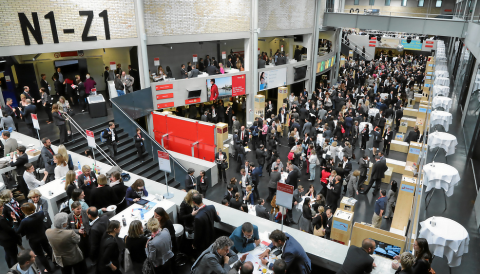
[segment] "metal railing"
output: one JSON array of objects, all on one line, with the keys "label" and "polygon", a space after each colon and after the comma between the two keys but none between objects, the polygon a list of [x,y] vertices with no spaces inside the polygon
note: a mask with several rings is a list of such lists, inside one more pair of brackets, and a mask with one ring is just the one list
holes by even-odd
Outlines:
[{"label": "metal railing", "polygon": [[[353,51],[358,53],[356,54],[364,55],[364,57],[368,57],[369,59],[373,59],[373,58],[370,54],[366,52],[364,53],[359,49],[358,45],[353,42],[352,43],[349,39],[348,44],[347,43],[346,39],[342,37],[342,43],[349,47],[349,48],[355,50]],[[356,51],[355,49],[356,46]]]},{"label": "metal railing", "polygon": [[[155,160],[156,150],[160,150],[169,154],[171,161],[173,174],[176,179],[176,174],[175,163],[179,167],[181,172],[185,175],[187,174],[187,169],[179,162],[161,145],[147,132],[128,115],[117,103],[110,99],[112,105],[112,109],[120,111],[122,115],[135,129],[138,128],[142,132],[142,136],[145,136],[144,144],[146,148],[149,142],[151,155]],[[126,129],[125,126],[122,122],[122,128]],[[114,115],[116,120],[120,117]],[[183,181],[179,180],[180,184]],[[155,147],[155,152],[154,150]]]},{"label": "metal railing", "polygon": [[[71,125],[73,125],[76,130],[87,140],[87,136],[85,130],[70,116],[66,113],[63,113],[63,115],[67,117]],[[96,142],[95,143],[95,149],[97,149],[102,156],[107,160],[109,164],[113,166],[117,166],[117,165],[114,160],[109,157],[107,153],[104,152]],[[93,155],[95,155],[95,151],[93,151]]]},{"label": "metal railing", "polygon": [[[443,19],[447,19],[461,21],[469,20],[469,16],[465,16],[465,18],[456,17],[452,14],[446,14],[426,13],[404,12],[399,12],[381,11],[381,9],[376,13],[371,13],[366,9],[356,9],[352,11],[352,9],[342,9],[344,10],[327,8],[324,13],[340,13],[347,14],[370,15],[393,16],[400,16],[409,17],[422,18]],[[375,7],[371,6],[371,9],[375,9]]]}]

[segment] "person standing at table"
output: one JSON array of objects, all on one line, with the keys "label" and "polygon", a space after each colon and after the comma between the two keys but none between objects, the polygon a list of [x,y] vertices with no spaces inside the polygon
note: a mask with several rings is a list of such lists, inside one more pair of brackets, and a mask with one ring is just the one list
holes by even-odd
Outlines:
[{"label": "person standing at table", "polygon": [[6,102],[4,107],[2,107],[2,113],[4,117],[6,113],[7,116],[13,117],[12,118],[15,125],[15,129],[13,129],[17,131],[19,130],[18,123],[18,119],[19,115],[18,110],[17,110],[11,106],[13,102],[14,101],[10,98],[7,98],[5,102]]},{"label": "person standing at table", "polygon": [[85,202],[90,205],[91,191],[91,190],[97,187],[97,179],[96,175],[94,171],[91,171],[91,169],[88,165],[84,165],[82,168],[82,174],[79,175],[77,179],[78,183],[78,187],[84,191],[85,197]]},{"label": "person standing at table", "polygon": [[336,174],[334,181],[328,184],[327,187],[327,196],[326,198],[327,202],[327,206],[331,209],[333,213],[336,211],[338,202],[342,189],[341,176],[337,175]]},{"label": "person standing at table", "polygon": [[130,225],[128,230],[128,234],[125,238],[125,246],[128,250],[133,264],[133,270],[135,274],[141,274],[142,270],[143,264],[147,257],[145,252],[145,248],[149,239],[145,235],[144,237],[144,232],[142,224],[140,220],[135,220],[130,223]]},{"label": "person standing at table", "polygon": [[9,268],[10,268],[17,263],[17,254],[18,252],[17,245],[21,244],[22,240],[20,236],[16,234],[11,221],[4,214],[4,207],[6,206],[4,202],[0,200],[0,246],[4,247],[5,255],[5,259]]},{"label": "person standing at table", "polygon": [[[6,157],[8,153],[9,154],[10,154],[16,151],[18,147],[18,143],[16,139],[12,138],[10,138],[10,132],[8,131],[4,131],[3,130],[2,135],[4,150],[4,157]],[[0,148],[2,144],[3,143],[0,143]]]},{"label": "person standing at table", "polygon": [[84,257],[78,245],[81,240],[81,236],[75,233],[74,231],[66,229],[68,225],[68,214],[61,212],[54,216],[54,228],[46,229],[46,236],[54,253],[54,260],[62,269],[62,273],[72,274],[72,269],[75,273],[87,273],[87,266],[85,262]]},{"label": "person standing at table", "polygon": [[[191,274],[201,274],[208,273],[223,274],[230,273],[231,267],[231,261],[237,260],[238,256],[232,252],[231,253],[230,247],[233,246],[233,241],[226,236],[222,236],[217,239],[210,245],[205,248],[192,266],[191,270]],[[245,259],[246,255],[241,257]]]},{"label": "person standing at table", "polygon": [[280,182],[281,178],[281,174],[279,171],[279,167],[276,163],[281,159],[277,159],[277,162],[275,162],[272,165],[272,171],[270,175],[270,179],[268,184],[268,188],[269,194],[267,198],[267,202],[271,202],[271,201],[275,195],[277,190],[277,183]]},{"label": "person standing at table", "polygon": [[254,249],[260,245],[259,233],[258,232],[258,226],[254,225],[249,222],[245,222],[245,223],[235,229],[229,237],[233,242],[232,250],[236,253],[245,253],[250,251]]},{"label": "person standing at table", "polygon": [[127,202],[127,207],[138,201],[143,197],[147,197],[148,196],[148,192],[146,189],[144,181],[141,179],[137,179],[131,186],[127,188],[125,196],[125,198]]},{"label": "person standing at table", "polygon": [[68,220],[67,221],[68,225],[66,229],[70,229],[72,230],[81,237],[78,245],[85,259],[89,256],[89,241],[90,229],[91,229],[90,225],[90,221],[87,214],[87,210],[83,209],[82,204],[78,201],[76,201],[71,204],[71,212],[68,216]]},{"label": "person standing at table", "polygon": [[174,254],[172,251],[172,240],[169,229],[165,228],[161,228],[159,221],[155,218],[151,218],[147,223],[147,227],[152,233],[152,237],[148,240],[146,250],[149,261],[151,261],[154,267],[154,273],[171,274],[172,272],[172,266],[174,259]]},{"label": "person standing at table", "polygon": [[368,273],[372,272],[373,268],[376,267],[374,260],[370,255],[372,255],[376,247],[375,242],[371,239],[367,238],[362,241],[362,247],[358,247],[351,244],[348,250],[346,257],[342,266],[340,270],[335,274],[359,274]]},{"label": "person standing at table", "polygon": [[45,165],[45,171],[48,172],[48,176],[46,182],[51,182],[54,178],[54,170],[56,165],[55,164],[53,160],[53,156],[56,154],[52,148],[51,147],[51,142],[49,138],[46,137],[42,139],[43,146],[41,150],[41,156]]},{"label": "person standing at table", "polygon": [[197,190],[204,196],[202,197],[206,197],[206,193],[209,185],[209,182],[204,170],[202,170],[201,169],[200,174],[196,179],[196,181],[198,185]]},{"label": "person standing at table", "polygon": [[[263,253],[259,255],[259,257],[264,265],[268,265],[268,257],[271,250],[275,247],[281,249],[282,251],[280,258],[284,260],[286,265],[287,270],[286,274],[310,274],[312,269],[311,268],[311,261],[304,250],[301,244],[290,235],[279,230],[275,230],[270,234],[269,238],[272,242]],[[273,270],[273,267],[269,269]]]},{"label": "person standing at table", "polygon": [[[101,174],[98,178],[98,188],[93,188],[90,194],[90,201],[89,205],[98,208],[106,208],[112,205],[116,205],[115,202],[119,199],[113,189],[107,183],[107,179],[105,175]],[[103,212],[110,218],[114,216],[115,212],[113,210],[108,212]]]},{"label": "person standing at table", "polygon": [[89,207],[87,211],[87,216],[90,221],[89,223],[90,225],[89,243],[90,251],[90,259],[94,262],[96,262],[99,256],[100,252],[100,244],[102,237],[106,232],[109,225],[109,217],[104,214],[100,218],[97,208],[93,207]]},{"label": "person standing at table", "polygon": [[66,124],[68,120],[68,118],[64,118],[59,110],[59,108],[57,104],[53,104],[51,109],[51,113],[53,113],[53,120],[58,128],[60,133],[60,144],[63,144],[68,141],[68,134]]},{"label": "person standing at table", "polygon": [[121,274],[120,268],[120,264],[119,260],[120,250],[119,245],[117,241],[118,234],[120,233],[121,227],[120,222],[116,220],[111,220],[105,233],[102,237],[99,246],[99,256],[98,261],[96,267],[96,274]]},{"label": "person standing at table", "polygon": [[376,200],[374,210],[374,214],[372,218],[372,223],[373,227],[378,228],[380,228],[382,223],[382,218],[385,211],[387,201],[386,196],[386,191],[381,189],[380,193],[380,197]]},{"label": "person standing at table", "polygon": [[221,219],[218,214],[213,205],[205,205],[202,198],[201,194],[197,193],[192,195],[192,199],[193,203],[198,209],[194,219],[194,238],[192,248],[196,250],[198,255],[199,254],[213,243],[215,235],[214,222],[220,222]]},{"label": "person standing at table", "polygon": [[[125,86],[120,77],[120,74],[116,74],[115,76],[114,82],[115,88],[117,92],[117,95],[120,96],[125,95],[124,88],[125,90]],[[168,66],[167,69],[168,71]]]},{"label": "person standing at table", "polygon": [[367,194],[374,183],[375,183],[375,188],[373,194],[374,195],[379,191],[381,183],[381,179],[385,177],[385,173],[388,169],[387,164],[386,166],[386,161],[382,161],[379,156],[375,156],[376,163],[372,166],[371,179],[369,183],[366,188],[362,192],[358,192],[362,194]]},{"label": "person standing at table", "polygon": [[29,129],[30,133],[30,137],[36,138],[37,136],[36,129],[35,131],[32,119],[31,114],[35,114],[37,113],[37,109],[35,105],[31,105],[31,101],[30,99],[26,99],[26,106],[25,106],[23,111],[20,111],[21,115],[24,119],[28,129]]},{"label": "person standing at table", "polygon": [[25,182],[29,190],[31,190],[45,184],[47,179],[48,173],[47,171],[44,171],[44,177],[40,182],[33,173],[35,168],[32,163],[28,163],[24,165],[25,169],[25,171],[23,175],[23,179]]},{"label": "person standing at table", "polygon": [[41,198],[42,195],[40,191],[36,189],[32,189],[34,190],[30,190],[30,191],[27,198],[28,198],[28,202],[33,204],[35,207],[35,213],[42,211],[45,217],[44,219],[44,223],[45,229],[47,229],[51,227],[52,223],[50,216],[48,212],[48,204],[47,200]]}]

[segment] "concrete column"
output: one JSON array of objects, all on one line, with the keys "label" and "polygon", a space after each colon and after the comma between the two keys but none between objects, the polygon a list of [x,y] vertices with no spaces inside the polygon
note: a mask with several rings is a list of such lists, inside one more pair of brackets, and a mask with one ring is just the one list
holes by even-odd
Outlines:
[{"label": "concrete column", "polygon": [[319,29],[321,28],[319,20],[318,20],[320,16],[319,12],[323,12],[323,11],[320,7],[321,3],[322,5],[322,0],[319,0],[315,1],[315,16],[313,32],[312,39],[312,44],[310,48],[312,49],[310,55],[311,56],[310,60],[312,60],[311,64],[311,76],[310,89],[310,93],[314,91],[315,90],[316,74],[318,55],[318,47],[319,33]]},{"label": "concrete column", "polygon": [[144,5],[142,0],[136,0],[135,2],[137,30],[137,35],[139,42],[137,51],[139,67],[139,73],[140,77],[141,89],[150,87],[150,80],[149,75],[148,60],[146,40],[147,39],[146,34],[144,20]]},{"label": "concrete column", "polygon": [[[252,12],[251,17],[251,31],[250,48],[249,52],[251,56],[249,59],[251,64],[250,69],[252,78],[251,85],[247,88],[248,94],[247,98],[246,115],[247,122],[254,122],[253,108],[254,110],[255,95],[257,94],[259,85],[258,82],[258,19],[258,0],[251,0]],[[245,48],[245,53],[247,50]]]}]

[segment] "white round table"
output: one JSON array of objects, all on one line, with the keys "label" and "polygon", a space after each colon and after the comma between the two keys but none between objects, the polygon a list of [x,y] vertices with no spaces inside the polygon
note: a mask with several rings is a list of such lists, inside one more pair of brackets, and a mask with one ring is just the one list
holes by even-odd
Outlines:
[{"label": "white round table", "polygon": [[433,88],[433,96],[435,97],[440,95],[444,96],[448,96],[450,92],[449,88],[448,86],[434,85]]},{"label": "white round table", "polygon": [[437,85],[449,86],[450,82],[449,78],[445,77],[439,77],[435,78],[434,84]]},{"label": "white round table", "polygon": [[430,115],[430,126],[441,125],[445,128],[445,132],[449,130],[449,126],[452,122],[452,114],[448,112],[444,111],[438,111],[434,110],[436,111],[432,111]]},{"label": "white round table", "polygon": [[378,114],[379,113],[379,109],[375,108],[370,108],[368,112],[368,114],[369,118],[371,116],[375,117],[377,113]]},{"label": "white round table", "polygon": [[438,70],[436,71],[435,72],[435,77],[444,77],[448,78],[449,76],[449,72],[447,71],[442,71]]},{"label": "white round table", "polygon": [[446,156],[454,154],[456,145],[458,144],[457,139],[454,135],[444,132],[434,132],[429,134],[428,139],[428,145],[432,151],[434,147],[435,148],[441,148],[445,150],[446,154]]},{"label": "white round table", "polygon": [[442,96],[435,96],[433,99],[432,104],[432,108],[434,109],[440,107],[442,107],[445,111],[449,112],[450,109],[452,105],[452,99],[448,97]]},{"label": "white round table", "polygon": [[447,65],[445,64],[438,64],[435,66],[435,70],[448,70]]},{"label": "white round table", "polygon": [[366,124],[367,125],[369,126],[369,132],[370,134],[373,130],[373,125],[371,123],[365,122],[361,122],[359,125],[359,136],[363,130]]},{"label": "white round table", "polygon": [[426,185],[426,192],[428,192],[432,189],[444,189],[446,195],[449,197],[454,193],[454,187],[459,184],[460,178],[458,171],[453,167],[449,165],[442,163],[434,162],[436,163],[430,163],[423,166],[424,180],[424,185]]},{"label": "white round table", "polygon": [[[420,223],[421,227],[419,234],[419,238],[425,238],[428,242],[430,251],[436,256],[441,257],[446,256],[449,267],[456,267],[460,265],[463,254],[468,253],[469,235],[465,228],[458,223],[448,218],[440,217],[432,217]],[[432,218],[435,220],[436,226],[432,227],[431,222]]]}]

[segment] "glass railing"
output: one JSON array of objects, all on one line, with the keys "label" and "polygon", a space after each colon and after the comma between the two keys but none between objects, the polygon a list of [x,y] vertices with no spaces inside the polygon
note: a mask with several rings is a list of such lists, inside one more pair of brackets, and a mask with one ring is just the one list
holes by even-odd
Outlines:
[{"label": "glass railing", "polygon": [[[354,9],[325,9],[325,13],[342,13],[347,14],[370,15],[392,16],[405,17],[425,18],[436,19],[447,19],[463,21],[471,18],[467,14],[464,18],[462,17],[456,17],[450,14],[423,13],[408,12],[408,11],[404,12],[400,12],[382,11],[381,7],[376,8],[372,6],[370,9],[362,9],[358,8]],[[478,18],[477,19],[478,22]]]}]

